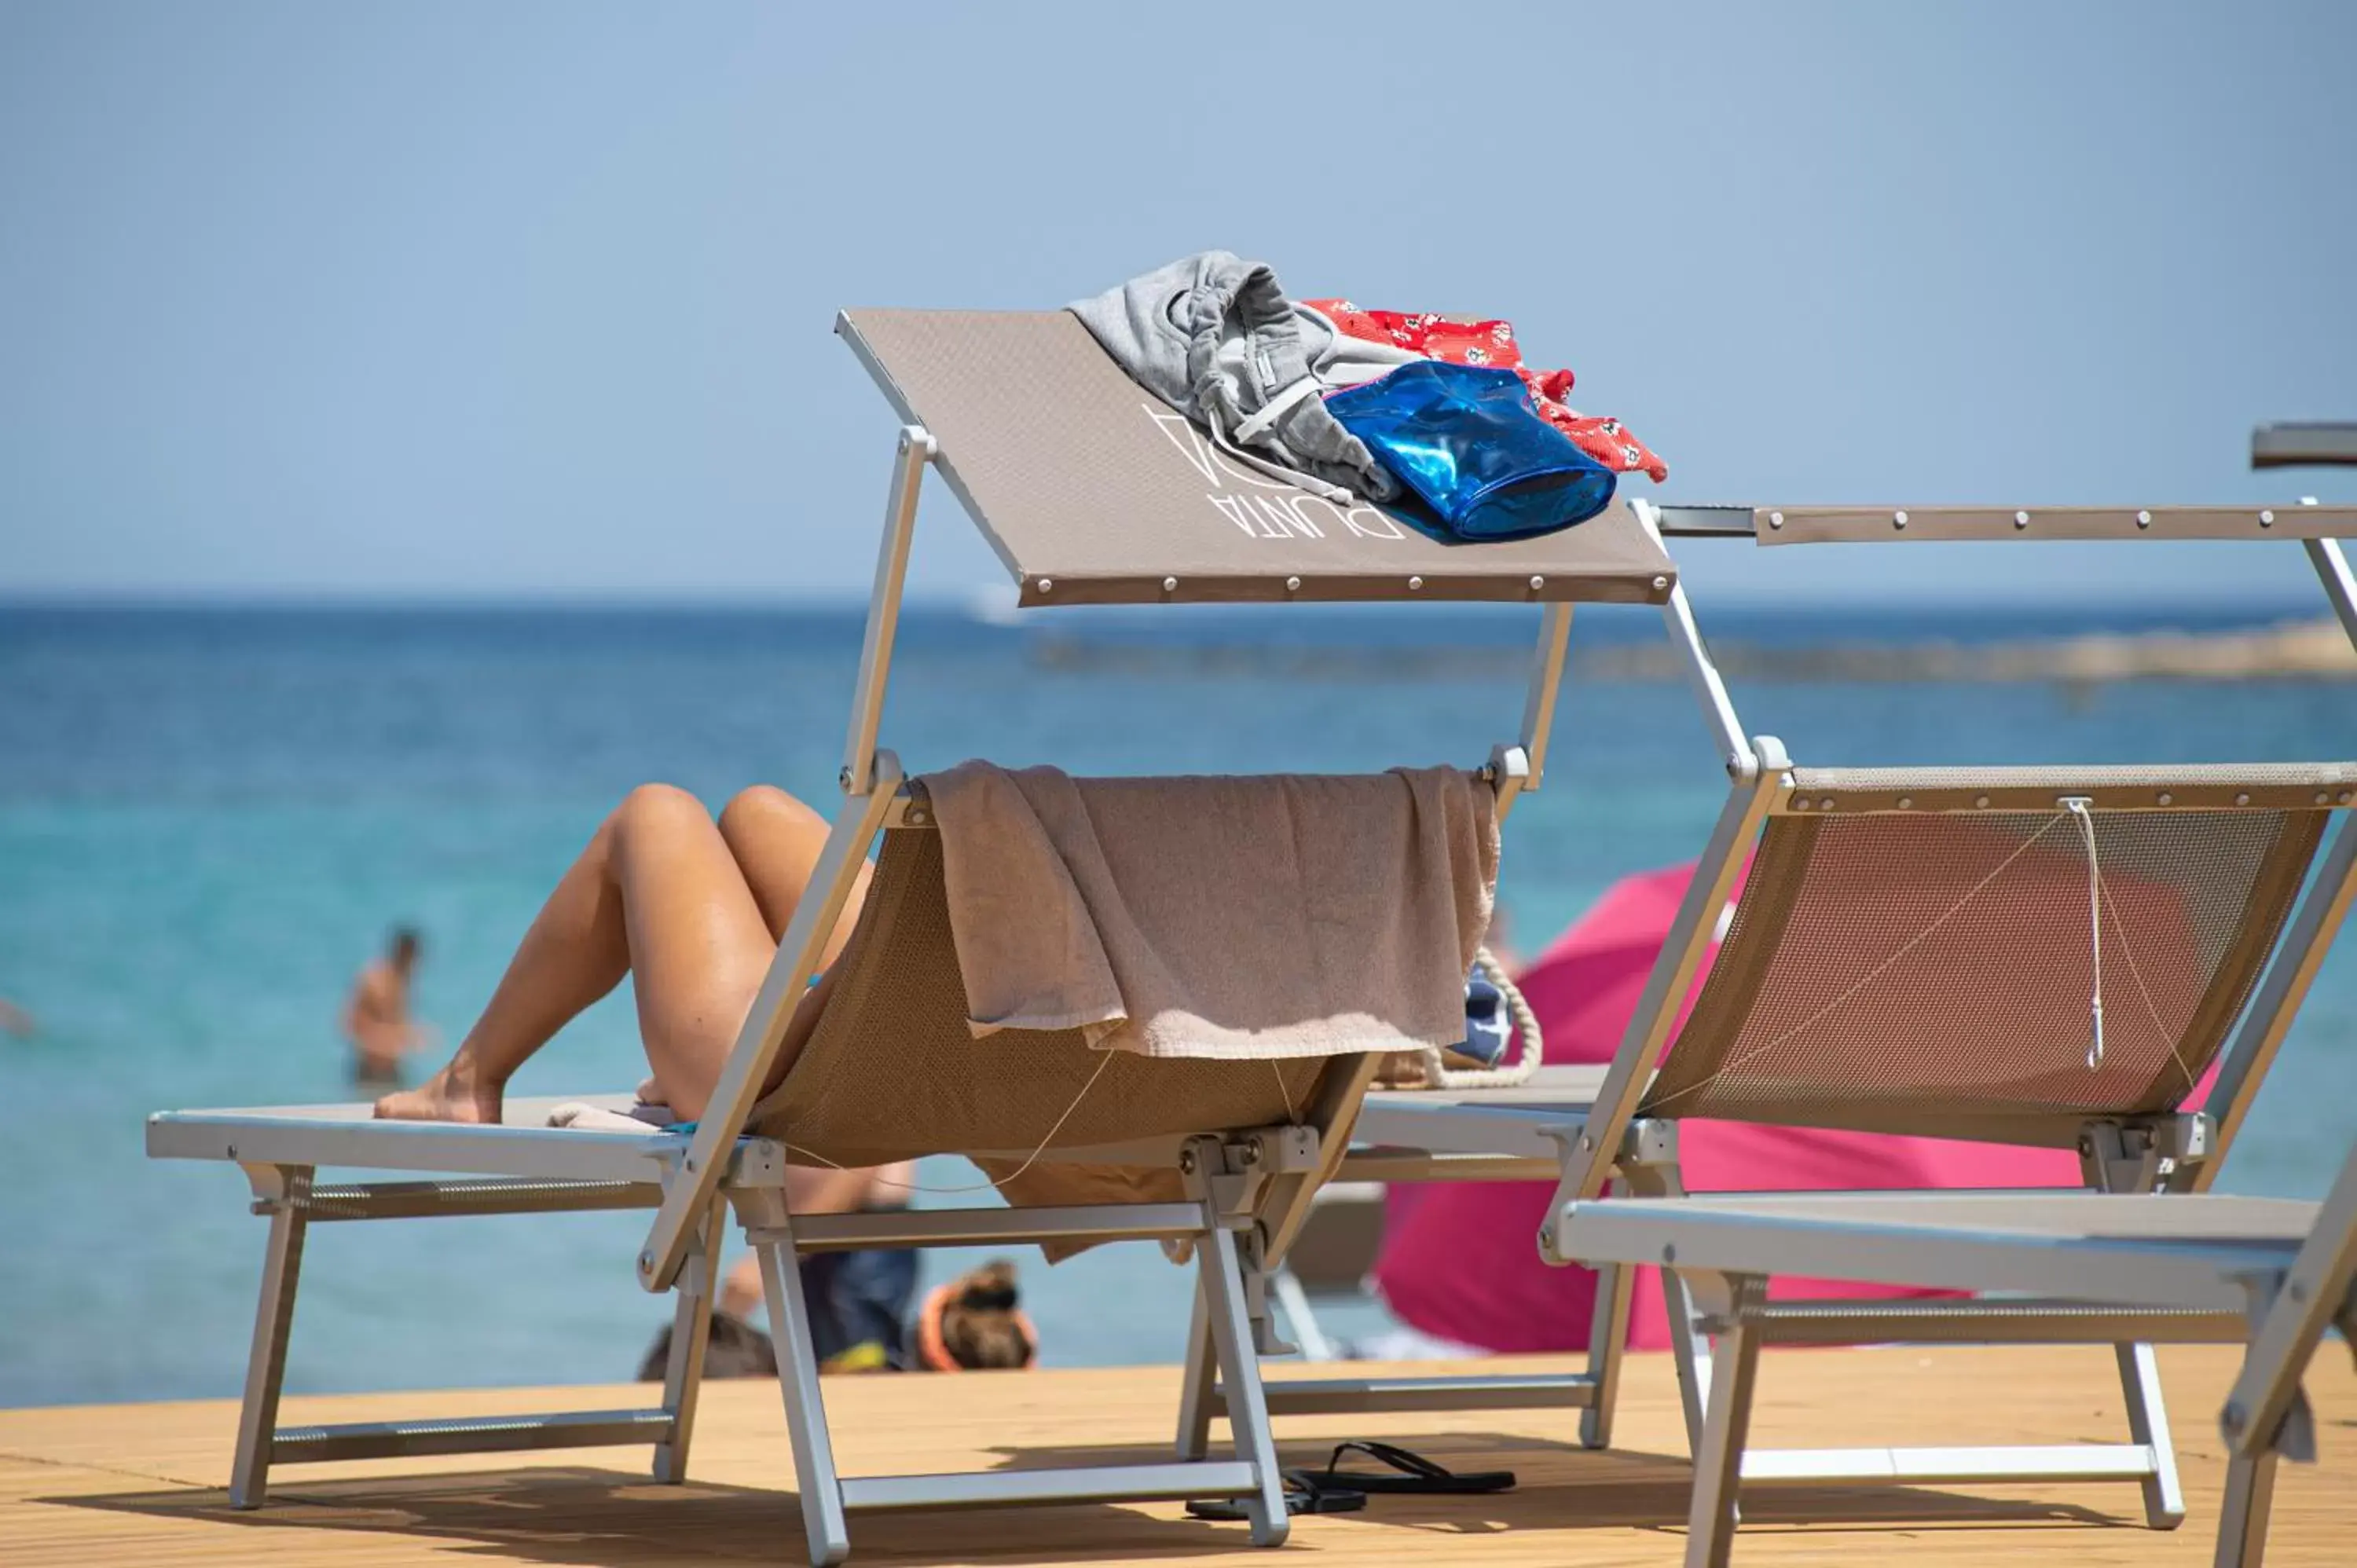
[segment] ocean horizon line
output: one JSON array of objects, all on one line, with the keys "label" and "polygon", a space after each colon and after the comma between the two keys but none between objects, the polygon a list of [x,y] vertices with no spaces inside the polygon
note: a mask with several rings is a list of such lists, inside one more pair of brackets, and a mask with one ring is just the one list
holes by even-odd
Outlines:
[{"label": "ocean horizon line", "polygon": [[[723,589],[646,592],[597,590],[380,592],[334,589],[157,592],[113,590],[0,588],[0,614],[307,614],[433,615],[865,614],[870,596],[850,588],[772,593]],[[1883,620],[1921,613],[1953,619],[2077,616],[2093,621],[2191,619],[2203,622],[2323,619],[2330,609],[2309,593],[2089,598],[2064,594],[1877,596],[1863,603],[1857,596],[1793,596],[1752,593],[1716,594],[1705,618],[1734,614],[1747,618],[1825,618]],[[1168,613],[1168,606],[1017,607],[1012,588],[989,584],[966,590],[909,590],[903,598],[904,612],[1022,625],[1049,625],[1079,613],[1099,617]],[[1390,612],[1391,604],[1354,602],[1283,606],[1289,615],[1372,616]],[[1528,606],[1452,600],[1411,607],[1415,615],[1480,614]],[[1189,613],[1253,616],[1272,607],[1241,602],[1176,607]],[[1582,603],[1579,610],[1643,610],[1652,607]]]}]

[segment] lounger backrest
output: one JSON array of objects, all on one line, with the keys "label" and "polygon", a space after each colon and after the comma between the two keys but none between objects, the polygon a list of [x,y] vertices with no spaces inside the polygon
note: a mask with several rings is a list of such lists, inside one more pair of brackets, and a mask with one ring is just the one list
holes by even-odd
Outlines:
[{"label": "lounger backrest", "polygon": [[[2087,1118],[2166,1112],[2185,1102],[2213,1062],[2275,948],[2335,807],[2346,805],[2357,771],[2345,767],[2262,766],[2231,768],[1792,770],[1792,788],[1770,811],[1719,954],[1638,1112],[1648,1118],[1718,1117],[1808,1126],[2067,1143]],[[2097,961],[2102,975],[2103,1053],[2091,1063]],[[2061,802],[2085,800],[2085,817]]]},{"label": "lounger backrest", "polygon": [[1003,1031],[977,1039],[972,1033],[945,899],[940,834],[928,826],[902,826],[886,832],[875,876],[852,937],[834,966],[824,997],[814,995],[788,1037],[809,1035],[784,1081],[755,1107],[748,1128],[791,1144],[797,1163],[866,1165],[941,1152],[974,1155],[995,1176],[1017,1165],[1036,1148],[1063,1149],[1307,1122],[1321,1102],[1321,1079],[1355,1067],[1359,1058],[1307,1058],[1278,1062],[1162,1058],[1091,1049],[1079,1032]]}]

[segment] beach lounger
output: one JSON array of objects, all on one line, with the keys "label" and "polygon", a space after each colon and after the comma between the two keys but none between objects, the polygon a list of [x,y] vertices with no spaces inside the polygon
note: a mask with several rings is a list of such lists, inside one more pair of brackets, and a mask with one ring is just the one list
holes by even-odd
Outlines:
[{"label": "beach lounger", "polygon": [[[2088,1187],[2110,1191],[2208,1187],[2357,887],[2357,833],[2325,830],[2357,800],[2357,764],[2146,768],[1819,769],[1796,768],[1775,739],[1748,740],[1679,588],[1663,608],[1733,784],[1619,1056],[1609,1069],[1551,1068],[1518,1089],[1371,1093],[1337,1180],[1555,1179],[1558,1211],[1616,1183],[1637,1193],[1678,1194],[1677,1122],[1694,1116],[2078,1149]],[[1761,1322],[1760,1337],[1813,1342],[2070,1340],[2115,1344],[2131,1423],[2128,1443],[2110,1445],[1748,1452],[1746,1480],[2115,1478],[2140,1482],[2150,1523],[2167,1528],[2183,1514],[2151,1350],[2066,1305],[1949,1300],[1817,1303]],[[2345,628],[2357,635],[2357,592],[2336,537],[2357,532],[2357,510],[2303,505],[2278,509],[1656,509],[1637,501],[1641,522],[1674,537],[1755,537],[1762,543],[1903,539],[2301,539]],[[1606,1265],[1585,1370],[1541,1377],[1457,1376],[1266,1386],[1271,1411],[1577,1407],[1583,1443],[1608,1446],[1631,1275]],[[1221,1404],[1205,1331],[1196,1332],[1178,1450],[1198,1455]],[[1690,1435],[1699,1442],[1707,1358],[1665,1276]],[[2107,1049],[2098,1070],[2084,1062],[2093,1043],[2091,869],[2103,878]],[[1577,1262],[1550,1225],[1539,1240],[1551,1262]],[[1725,937],[1689,1018],[1695,976]]]},{"label": "beach lounger", "polygon": [[[684,1477],[723,1219],[732,1208],[761,1258],[811,1561],[834,1563],[848,1552],[846,1513],[861,1509],[1102,1499],[1242,1498],[1260,1544],[1282,1541],[1286,1520],[1255,1355],[1275,1344],[1261,1283],[1337,1159],[1375,1062],[1362,1056],[1232,1062],[1095,1056],[1073,1034],[974,1047],[945,914],[938,832],[878,732],[920,487],[930,466],[1008,566],[1023,606],[1448,599],[1544,606],[1523,731],[1481,765],[1501,812],[1539,781],[1573,601],[1662,602],[1675,575],[1657,539],[1623,506],[1553,538],[1471,548],[1447,545],[1371,507],[1342,508],[1232,464],[1200,432],[1128,381],[1071,315],[861,311],[836,325],[903,419],[845,756],[842,811],[702,1120],[693,1133],[549,1129],[545,1104],[511,1103],[502,1128],[372,1122],[364,1107],[169,1112],[149,1122],[150,1155],[238,1163],[271,1225],[231,1491],[235,1507],[259,1506],[271,1466],[289,1462],[628,1443],[653,1444],[658,1479]],[[1040,1242],[1054,1247],[1125,1239],[1189,1242],[1198,1259],[1198,1309],[1233,1408],[1232,1459],[952,1476],[838,1477],[794,1260],[827,1249]],[[279,1428],[275,1417],[305,1235],[312,1222],[628,1207],[657,1210],[635,1264],[642,1286],[677,1293],[673,1350],[660,1407],[337,1427]],[[998,1164],[1032,1159],[1106,1173],[1106,1191],[1154,1178],[1183,1197],[793,1218],[782,1199],[787,1164],[813,1157],[857,1165],[936,1152]],[[884,848],[856,930],[821,993],[807,985],[865,854],[880,833]],[[791,1030],[813,1030],[777,1091],[759,1093]],[[324,1183],[317,1173],[336,1166],[414,1175]]]},{"label": "beach lounger", "polygon": [[1738,1483],[1762,1328],[1781,1320],[1764,1288],[1770,1273],[2008,1293],[2068,1306],[2112,1334],[2148,1340],[2248,1343],[2244,1363],[2219,1418],[2230,1465],[2215,1561],[2222,1568],[2255,1568],[2263,1557],[2275,1470],[2280,1457],[2314,1461],[2317,1437],[2299,1380],[2329,1326],[2357,1338],[2357,1155],[2352,1154],[2324,1203],[2199,1195],[1967,1192],[1709,1196],[1572,1203],[1559,1220],[1559,1244],[1582,1257],[1630,1265],[1665,1262],[1684,1283],[1699,1323],[1717,1337],[1688,1521],[1689,1568],[1725,1568],[1735,1531]]}]

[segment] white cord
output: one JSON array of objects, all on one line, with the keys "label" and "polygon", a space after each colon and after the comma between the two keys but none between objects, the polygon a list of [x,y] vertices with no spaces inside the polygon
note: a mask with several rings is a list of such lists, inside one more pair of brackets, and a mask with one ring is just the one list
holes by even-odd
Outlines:
[{"label": "white cord", "polygon": [[1244,419],[1236,427],[1232,436],[1239,443],[1252,441],[1273,425],[1297,404],[1321,389],[1316,377],[1306,373],[1288,387],[1270,398],[1260,409]]},{"label": "white cord", "polygon": [[[875,1184],[898,1190],[935,1195],[964,1195],[991,1189],[1020,1177],[1035,1164],[1110,1064],[1116,1050],[1103,1049],[1097,1068],[1021,1165],[1005,1176],[975,1184],[954,1187],[932,1187],[877,1177]],[[809,1149],[786,1142],[784,1147],[838,1172],[850,1168]]]},{"label": "white cord", "polygon": [[2101,882],[2097,843],[2089,797],[2063,797],[2060,802],[2076,820],[2086,849],[2089,878],[2092,979],[2091,998],[2092,1041],[2085,1061],[2090,1071],[2099,1067],[2104,1055],[2103,993],[2102,929],[2103,889]]},{"label": "white cord", "polygon": [[1214,412],[1206,410],[1203,418],[1215,447],[1222,453],[1250,467],[1273,480],[1308,491],[1347,510],[1357,504],[1355,496],[1349,490],[1248,450],[1230,440]]},{"label": "white cord", "polygon": [[1282,1063],[1272,1059],[1270,1064],[1286,1107],[1288,1125],[1300,1125],[1300,1116],[1294,1104],[1285,1076]]},{"label": "white cord", "polygon": [[2104,902],[2109,913],[2117,952],[2125,961],[2157,1036],[2169,1042],[2170,1058],[2184,1083],[2185,1090],[2190,1095],[2197,1087],[2197,1077],[2184,1060],[2181,1049],[2181,1031],[2172,1031],[2164,1021],[2137,964],[2127,929],[2115,899],[2107,887],[2104,891]]}]

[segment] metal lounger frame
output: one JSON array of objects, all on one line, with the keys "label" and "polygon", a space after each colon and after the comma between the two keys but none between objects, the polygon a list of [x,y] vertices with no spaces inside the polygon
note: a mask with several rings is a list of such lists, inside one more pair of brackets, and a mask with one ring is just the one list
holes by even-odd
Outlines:
[{"label": "metal lounger frame", "polygon": [[[645,1136],[525,1125],[493,1128],[364,1121],[341,1107],[162,1113],[149,1120],[145,1142],[150,1157],[223,1159],[241,1165],[269,1228],[230,1487],[232,1508],[261,1507],[273,1465],[409,1455],[637,1444],[653,1444],[656,1479],[683,1480],[716,1282],[713,1271],[726,1204],[748,1194],[782,1191],[787,1152],[773,1141],[748,1139],[729,1152],[712,1201],[695,1230],[674,1303],[672,1345],[660,1406],[645,1408],[280,1428],[277,1413],[307,1230],[313,1223],[654,1208],[687,1140],[651,1126]],[[428,1176],[328,1184],[315,1179],[323,1164],[436,1173]],[[554,1101],[517,1101],[510,1113],[542,1120]]]},{"label": "metal lounger frame", "polygon": [[[1730,779],[1730,789],[1620,1051],[1586,1105],[1571,1096],[1534,1110],[1493,1092],[1372,1094],[1335,1180],[1556,1180],[1559,1201],[1597,1196],[1610,1182],[1638,1192],[1680,1193],[1674,1124],[1634,1118],[1765,818],[1791,803],[1791,760],[1773,736],[1749,740],[1679,583],[1660,607]],[[2148,1523],[2170,1529],[2184,1511],[2152,1348],[2086,1312],[2033,1302],[1815,1303],[1766,1331],[1788,1342],[1966,1341],[2114,1343],[2132,1426],[2127,1444],[1750,1451],[1742,1456],[1745,1480],[2133,1479],[2141,1485]],[[1757,538],[1761,543],[1910,538],[2299,539],[2345,632],[2357,642],[2357,585],[2337,536],[2357,532],[2357,510],[2341,507],[2095,509],[1655,507],[1640,499],[1631,505],[1656,538]],[[2071,1125],[2060,1141],[2080,1145],[2087,1185],[2101,1191],[2208,1188],[2357,889],[2357,832],[2346,821],[2330,843],[2223,1054],[2206,1112],[2137,1127]],[[1577,1408],[1583,1445],[1609,1446],[1633,1274],[1604,1263],[1584,1371],[1519,1377],[1483,1375],[1266,1382],[1264,1398],[1275,1414],[1415,1409]],[[1700,1444],[1711,1354],[1668,1271],[1663,1281],[1690,1442]],[[1182,1455],[1201,1455],[1222,1403],[1201,1324],[1190,1335],[1176,1447]],[[2230,770],[2211,770],[2205,802],[2231,801]],[[1957,1135],[2003,1138],[2024,1130],[1983,1125]],[[1551,1224],[1540,1238],[1542,1251],[1565,1263]],[[2056,1142],[2051,1125],[2036,1128],[2033,1143]]]},{"label": "metal lounger frame", "polygon": [[[897,756],[877,745],[921,482],[942,448],[904,406],[840,778],[845,800],[702,1119],[693,1135],[376,1122],[281,1112],[162,1112],[147,1127],[151,1156],[230,1159],[244,1168],[269,1230],[231,1488],[233,1508],[260,1507],[274,1463],[643,1443],[654,1445],[657,1480],[683,1480],[710,1320],[722,1224],[733,1207],[760,1260],[812,1563],[836,1563],[849,1552],[846,1513],[856,1509],[1228,1497],[1244,1501],[1255,1544],[1280,1544],[1288,1524],[1258,1372],[1258,1351],[1278,1349],[1266,1302],[1265,1261],[1280,1255],[1343,1147],[1316,1129],[1346,1126],[1376,1069],[1371,1057],[1330,1069],[1308,1125],[1045,1153],[1044,1159],[1178,1168],[1187,1201],[792,1218],[785,1207],[785,1145],[743,1133],[802,995],[871,846],[885,829],[916,822]],[[844,1248],[1125,1240],[1186,1240],[1199,1260],[1195,1326],[1236,1405],[1234,1459],[945,1476],[841,1477],[835,1470],[795,1255]],[[617,1208],[654,1209],[636,1274],[650,1293],[676,1292],[673,1344],[660,1407],[283,1429],[276,1418],[306,1231],[313,1221]],[[1482,767],[1501,816],[1542,780],[1572,606],[1533,584],[1543,616],[1521,730]],[[325,1165],[465,1173],[463,1178],[317,1184],[315,1171]],[[898,403],[886,372],[845,317],[837,327]],[[1422,579],[1347,596],[1407,598]],[[952,472],[949,487],[981,525],[977,500]],[[1044,604],[1045,578],[1023,582],[1028,601]],[[1666,573],[1640,587],[1667,591]]]},{"label": "metal lounger frame", "polygon": [[[1688,1568],[1724,1568],[1730,1556],[1758,1352],[1788,1309],[1766,1300],[1768,1273],[1789,1268],[1824,1277],[2021,1292],[2115,1332],[2165,1341],[2246,1343],[2244,1364],[2220,1416],[2229,1468],[2214,1561],[2222,1568],[2255,1568],[2262,1562],[2276,1462],[2316,1458],[2314,1424],[2299,1380],[2329,1325],[2357,1331],[2357,1154],[2352,1154],[2322,1205],[2201,1195],[1849,1194],[1769,1197],[1622,1198],[1574,1205],[1563,1222],[1568,1247],[1629,1266],[1671,1257],[1699,1322],[1719,1337],[1688,1515]],[[1904,1478],[1988,1478],[1978,1450],[1964,1450]]]},{"label": "metal lounger frame", "polygon": [[[1185,1201],[921,1210],[792,1218],[785,1202],[786,1146],[766,1137],[740,1137],[723,1155],[710,1201],[676,1283],[672,1346],[658,1406],[283,1428],[276,1416],[307,1230],[318,1222],[657,1208],[680,1180],[691,1140],[656,1127],[642,1135],[518,1125],[500,1129],[355,1121],[347,1108],[164,1113],[148,1123],[150,1155],[238,1162],[270,1227],[230,1490],[233,1508],[261,1507],[274,1464],[639,1444],[653,1445],[656,1480],[684,1480],[716,1283],[714,1268],[726,1212],[733,1207],[760,1260],[812,1561],[837,1563],[848,1552],[847,1511],[1099,1498],[1242,1498],[1262,1544],[1282,1540],[1285,1518],[1265,1419],[1240,1421],[1233,1460],[988,1474],[840,1477],[834,1469],[797,1256],[865,1247],[931,1247],[1149,1239],[1190,1242],[1221,1360],[1247,1390],[1256,1385],[1254,1315],[1241,1243],[1269,1191],[1317,1166],[1322,1145],[1314,1124],[1047,1152],[1043,1160],[1177,1166],[1188,1188]],[[318,1184],[321,1163],[470,1173],[462,1176]],[[1334,1114],[1363,1084],[1363,1074],[1335,1073],[1313,1117]],[[518,1101],[518,1116],[541,1118],[554,1101]]]}]

